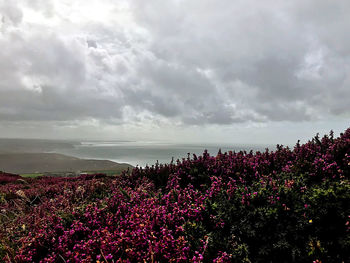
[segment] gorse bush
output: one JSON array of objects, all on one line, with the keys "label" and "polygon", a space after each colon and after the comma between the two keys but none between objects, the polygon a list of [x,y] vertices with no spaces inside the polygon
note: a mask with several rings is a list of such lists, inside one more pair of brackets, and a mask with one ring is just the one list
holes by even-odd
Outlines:
[{"label": "gorse bush", "polygon": [[255,152],[236,152],[220,153],[211,157],[206,151],[200,156],[193,155],[173,163],[133,169],[130,173],[125,172],[118,176],[91,175],[74,178],[53,178],[21,179],[14,177],[9,180],[0,178],[0,256],[4,262],[349,262],[350,254],[350,128],[337,138],[331,134],[322,138],[318,136],[302,145],[298,142],[293,150],[279,145],[275,151]]}]

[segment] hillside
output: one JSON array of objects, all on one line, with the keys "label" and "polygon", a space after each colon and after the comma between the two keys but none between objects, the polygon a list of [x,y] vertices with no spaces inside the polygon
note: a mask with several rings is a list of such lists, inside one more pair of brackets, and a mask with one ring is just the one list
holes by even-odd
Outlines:
[{"label": "hillside", "polygon": [[33,173],[56,172],[71,172],[82,171],[111,170],[122,171],[133,166],[126,164],[121,164],[107,160],[96,160],[82,159],[78,158],[55,153],[7,153],[5,154],[0,154],[0,170],[12,173],[16,173],[20,174],[25,173]]},{"label": "hillside", "polygon": [[[19,178],[5,173],[0,188],[0,258],[5,262],[109,262],[213,262],[217,263],[235,262],[239,263],[322,262],[350,262],[350,128],[336,138],[332,135],[316,137],[304,144],[297,143],[293,149],[277,145],[276,151],[252,152],[225,152],[212,156],[206,151],[200,156],[193,155],[173,163],[142,168],[138,167],[117,176],[106,176],[102,174],[80,176],[73,178],[62,178],[42,177],[33,179]],[[57,159],[67,157],[55,155]]]},{"label": "hillside", "polygon": [[28,153],[49,152],[53,152],[66,149],[72,149],[76,145],[80,142],[69,141],[55,140],[31,139],[20,139],[0,138],[0,153]]}]

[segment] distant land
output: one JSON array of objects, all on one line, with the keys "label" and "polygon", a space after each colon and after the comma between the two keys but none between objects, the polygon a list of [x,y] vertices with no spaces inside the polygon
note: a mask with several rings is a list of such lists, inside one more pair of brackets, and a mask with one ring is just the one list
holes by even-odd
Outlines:
[{"label": "distant land", "polygon": [[72,148],[80,142],[27,139],[0,139],[0,171],[20,174],[35,173],[58,173],[71,172],[75,173],[81,171],[115,171],[115,173],[119,173],[123,170],[134,167],[125,163],[119,163],[108,160],[84,159],[79,158],[57,153],[56,151]]},{"label": "distant land", "polygon": [[73,146],[81,143],[75,141],[55,140],[33,139],[14,139],[0,138],[0,153],[32,153],[49,152],[53,152],[58,150],[69,149],[75,148]]},{"label": "distant land", "polygon": [[55,153],[9,153],[7,154],[0,154],[0,170],[7,172],[21,174],[25,173],[66,172],[89,171],[94,171],[113,170],[117,172],[120,172],[125,169],[132,168],[132,166],[128,164],[121,164],[108,160],[104,160],[82,159]]},{"label": "distant land", "polygon": [[94,141],[64,140],[30,139],[10,139],[0,138],[0,170],[4,170],[4,172],[23,173],[29,174],[33,173],[58,172],[65,173],[63,172],[92,171],[105,171],[109,170],[111,174],[116,167],[116,171],[122,171],[125,167],[138,166],[143,167],[157,163],[168,163],[174,160],[181,159],[189,154],[201,155],[206,149],[210,155],[216,155],[220,149],[222,152],[235,151],[265,151],[266,147],[272,150],[276,147],[270,145],[236,144],[221,144],[199,143],[185,144],[187,143],[176,143],[157,141],[126,141],[122,140]]}]

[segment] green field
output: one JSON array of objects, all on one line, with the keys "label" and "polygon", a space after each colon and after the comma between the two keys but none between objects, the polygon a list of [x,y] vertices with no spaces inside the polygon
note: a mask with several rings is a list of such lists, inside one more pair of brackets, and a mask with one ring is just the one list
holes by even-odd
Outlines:
[{"label": "green field", "polygon": [[123,171],[121,170],[98,170],[94,171],[85,171],[81,173],[94,174],[102,173],[108,175],[106,176],[111,176],[120,174]]},{"label": "green field", "polygon": [[38,176],[42,176],[45,174],[39,173],[27,173],[25,174],[20,174],[21,177],[31,178],[40,177]]},{"label": "green field", "polygon": [[[87,171],[83,171],[82,174],[85,173],[89,174],[93,174],[102,173],[107,175],[110,176],[116,175],[121,173],[123,169],[118,169],[120,170],[103,170]],[[44,176],[44,174],[42,173],[24,173],[19,175],[26,178],[35,178],[40,176]],[[49,173],[48,174],[49,176]]]}]

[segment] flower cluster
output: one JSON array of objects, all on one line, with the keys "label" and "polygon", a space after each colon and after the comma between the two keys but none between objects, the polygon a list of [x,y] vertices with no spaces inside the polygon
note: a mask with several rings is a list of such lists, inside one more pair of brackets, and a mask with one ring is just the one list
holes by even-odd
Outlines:
[{"label": "flower cluster", "polygon": [[18,175],[7,173],[5,173],[0,171],[0,184],[3,184],[12,182],[17,181],[15,180],[22,178]]},{"label": "flower cluster", "polygon": [[315,261],[340,262],[350,258],[349,232],[350,200],[350,128],[337,138],[331,134],[321,139],[317,136],[303,145],[297,143],[293,150],[279,145],[275,151],[255,152],[220,152],[215,156],[210,156],[206,151],[200,156],[188,157],[171,164],[158,164],[143,168],[137,167],[130,172],[125,171],[121,175],[107,176],[102,174],[88,175],[72,178],[61,178],[41,177],[34,179],[27,179],[0,173],[0,258],[6,262],[310,262]]}]

